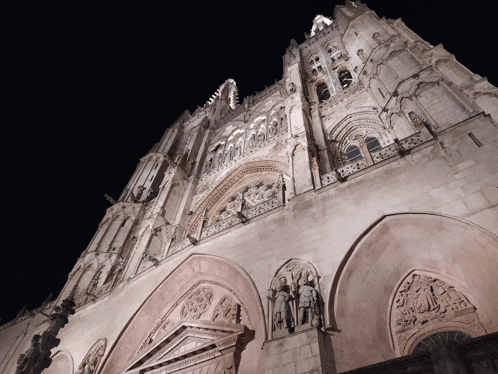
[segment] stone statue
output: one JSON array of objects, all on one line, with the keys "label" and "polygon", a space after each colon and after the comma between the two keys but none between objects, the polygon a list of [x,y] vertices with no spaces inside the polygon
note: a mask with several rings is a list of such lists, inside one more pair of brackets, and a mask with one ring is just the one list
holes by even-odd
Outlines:
[{"label": "stone statue", "polygon": [[309,282],[306,276],[304,276],[299,280],[300,285],[298,293],[299,294],[298,315],[298,320],[299,326],[308,322],[313,326],[320,326],[320,321],[318,299],[318,293],[313,287],[309,285]]},{"label": "stone statue", "polygon": [[285,291],[283,289],[281,282],[278,282],[276,288],[276,293],[274,297],[266,296],[275,303],[273,315],[273,318],[275,330],[279,330],[286,329],[291,327],[292,315],[289,303],[291,296]]}]

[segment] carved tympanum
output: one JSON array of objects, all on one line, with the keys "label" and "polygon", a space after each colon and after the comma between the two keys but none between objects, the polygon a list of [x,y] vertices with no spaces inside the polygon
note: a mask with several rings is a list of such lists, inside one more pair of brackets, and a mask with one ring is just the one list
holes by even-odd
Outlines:
[{"label": "carved tympanum", "polygon": [[199,319],[208,309],[211,304],[213,297],[213,289],[210,287],[201,287],[190,295],[183,305],[180,314],[181,318]]},{"label": "carved tympanum", "polygon": [[104,354],[106,346],[106,339],[104,338],[98,340],[92,347],[88,352],[83,360],[79,366],[75,374],[94,374]]},{"label": "carved tympanum", "polygon": [[449,328],[462,331],[474,336],[485,333],[476,313],[476,309],[464,294],[456,290],[453,286],[438,278],[425,274],[416,272],[411,274],[401,285],[396,293],[391,312],[391,329],[401,354],[410,354],[416,343],[436,330],[447,329]]}]

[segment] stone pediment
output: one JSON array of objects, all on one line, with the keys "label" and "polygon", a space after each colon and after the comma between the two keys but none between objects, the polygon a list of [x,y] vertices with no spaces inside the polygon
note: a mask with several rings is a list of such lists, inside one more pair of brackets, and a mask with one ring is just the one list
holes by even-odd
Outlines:
[{"label": "stone pediment", "polygon": [[235,373],[236,359],[251,338],[250,330],[244,325],[229,323],[183,319],[170,329],[170,331],[137,355],[129,364],[123,373],[130,374],[183,373],[187,374],[202,367],[207,373],[216,372],[229,368],[231,373]]}]

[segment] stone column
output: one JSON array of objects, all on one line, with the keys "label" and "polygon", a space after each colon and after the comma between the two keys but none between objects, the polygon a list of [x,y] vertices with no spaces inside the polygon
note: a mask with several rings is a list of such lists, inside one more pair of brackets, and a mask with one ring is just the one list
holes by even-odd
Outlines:
[{"label": "stone column", "polygon": [[360,150],[364,158],[366,165],[369,166],[373,165],[373,163],[374,163],[369,151],[367,145],[363,136],[359,135],[358,134],[357,138],[359,145]]}]

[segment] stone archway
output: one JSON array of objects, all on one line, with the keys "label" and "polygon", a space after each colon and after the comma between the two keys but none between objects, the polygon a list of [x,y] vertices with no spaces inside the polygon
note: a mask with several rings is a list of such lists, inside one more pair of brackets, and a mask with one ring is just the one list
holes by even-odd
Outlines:
[{"label": "stone archway", "polygon": [[385,216],[375,223],[358,239],[342,262],[332,285],[328,311],[333,329],[338,332],[333,342],[337,358],[342,359],[352,368],[359,367],[390,359],[400,355],[395,346],[390,333],[390,313],[395,294],[403,280],[414,271],[422,271],[439,276],[468,298],[470,302],[476,309],[475,313],[487,333],[498,332],[498,274],[495,270],[498,266],[498,239],[488,232],[472,224],[460,220],[439,215],[410,213]]},{"label": "stone archway", "polygon": [[[240,365],[239,374],[262,372],[263,363],[261,346],[265,340],[266,334],[263,310],[255,285],[247,273],[237,265],[225,259],[208,255],[194,254],[189,257],[166,277],[136,312],[114,344],[101,372],[107,374],[119,374],[128,369],[130,364],[148,352],[156,344],[163,344],[174,329],[184,331],[187,327],[191,330],[194,322],[195,328],[204,329],[203,325],[219,324],[230,323],[234,326],[241,326],[237,331],[244,327],[250,331],[250,338],[236,366]],[[219,315],[220,309],[227,308],[229,303],[235,305],[241,310],[237,318],[220,320]],[[202,293],[202,308],[192,305],[192,301],[198,299]]]}]

